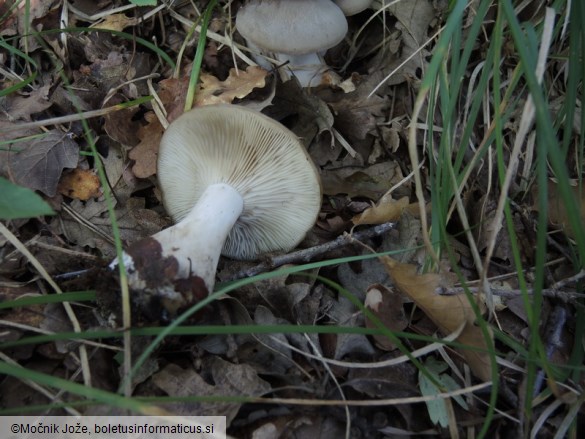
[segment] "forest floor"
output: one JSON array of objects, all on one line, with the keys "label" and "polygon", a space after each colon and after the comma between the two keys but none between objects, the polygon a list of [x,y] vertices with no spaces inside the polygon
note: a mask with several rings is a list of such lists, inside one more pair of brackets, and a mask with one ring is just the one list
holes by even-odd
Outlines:
[{"label": "forest floor", "polygon": [[[514,2],[416,0],[374,1],[371,8],[347,18],[348,32],[340,43],[326,52],[322,83],[302,88],[286,64],[260,68],[235,23],[243,1],[150,1],[99,0],[0,1],[0,241],[0,414],[154,414],[226,416],[230,438],[387,438],[424,435],[443,437],[578,437],[583,431],[585,199],[582,181],[585,155],[582,108],[585,7],[578,2]],[[178,310],[165,308],[163,295],[144,306],[143,292],[128,286],[125,272],[108,268],[123,249],[172,225],[157,178],[158,148],[165,128],[187,109],[219,104],[236,105],[260,111],[294,132],[319,171],[323,201],[315,223],[298,247],[285,254],[272,253],[252,262],[220,258],[214,293],[200,302],[186,298]]]}]

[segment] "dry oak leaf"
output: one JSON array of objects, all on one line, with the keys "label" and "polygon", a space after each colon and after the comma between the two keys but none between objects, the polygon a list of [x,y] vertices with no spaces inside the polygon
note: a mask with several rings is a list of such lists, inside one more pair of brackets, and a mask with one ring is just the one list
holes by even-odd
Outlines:
[{"label": "dry oak leaf", "polygon": [[64,173],[58,185],[58,190],[60,193],[69,197],[85,201],[89,200],[91,198],[96,198],[101,195],[101,191],[99,177],[92,170],[76,168],[69,172]]},{"label": "dry oak leaf", "polygon": [[212,75],[206,73],[202,73],[200,78],[201,82],[195,97],[195,105],[199,106],[224,103],[232,103],[236,98],[241,99],[247,96],[252,92],[254,88],[261,88],[265,86],[265,79],[268,73],[267,71],[257,66],[249,66],[245,71],[233,69],[230,70],[228,78],[224,81],[221,81]]},{"label": "dry oak leaf", "polygon": [[[489,356],[487,343],[480,328],[474,324],[476,317],[471,305],[465,295],[441,295],[437,292],[449,282],[444,277],[436,273],[417,274],[415,265],[401,263],[391,257],[385,256],[380,258],[397,288],[404,294],[411,298],[439,328],[444,334],[451,334],[458,330],[461,326],[465,325],[456,342],[478,350],[466,349],[461,351],[461,353],[476,376],[485,381],[491,380],[492,367]],[[490,339],[494,336],[490,333]]]},{"label": "dry oak leaf", "polygon": [[34,190],[39,190],[51,198],[56,194],[58,183],[64,168],[76,168],[79,156],[79,148],[76,142],[66,133],[57,130],[53,130],[27,144],[19,144],[20,152],[10,154],[10,169],[16,183]]},{"label": "dry oak leaf", "polygon": [[146,125],[140,128],[137,135],[140,140],[139,144],[129,152],[129,158],[135,161],[132,170],[135,176],[139,178],[147,178],[155,174],[157,169],[157,160],[160,141],[164,130],[153,111],[145,114]]},{"label": "dry oak leaf", "polygon": [[352,222],[356,225],[371,224],[380,224],[393,221],[397,221],[400,217],[405,209],[407,209],[411,206],[413,206],[417,209],[409,209],[415,216],[418,210],[418,204],[414,203],[411,205],[407,196],[403,197],[398,200],[394,200],[390,195],[385,195],[380,200],[377,205],[372,206],[352,218]]}]

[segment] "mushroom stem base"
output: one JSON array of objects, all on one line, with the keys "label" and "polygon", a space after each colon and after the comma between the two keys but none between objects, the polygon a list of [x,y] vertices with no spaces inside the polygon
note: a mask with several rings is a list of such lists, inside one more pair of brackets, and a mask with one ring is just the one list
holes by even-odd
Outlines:
[{"label": "mushroom stem base", "polygon": [[[223,245],[232,228],[243,210],[243,199],[239,193],[229,185],[221,183],[211,185],[206,189],[188,215],[176,224],[151,236],[129,247],[124,254],[124,261],[128,274],[130,288],[134,290],[158,290],[178,279],[186,279],[201,278],[209,293],[213,291],[216,269]],[[155,264],[152,259],[160,259],[163,263]],[[116,259],[111,265],[112,269],[117,263]]]}]

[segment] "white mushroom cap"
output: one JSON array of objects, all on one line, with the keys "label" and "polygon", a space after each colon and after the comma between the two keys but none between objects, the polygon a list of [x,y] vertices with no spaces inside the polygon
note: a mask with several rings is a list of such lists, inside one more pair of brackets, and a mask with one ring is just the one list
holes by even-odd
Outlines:
[{"label": "white mushroom cap", "polygon": [[342,11],[330,0],[252,0],[237,13],[236,25],[241,35],[262,49],[273,52],[294,55],[298,55],[322,51],[334,46],[340,42],[347,33],[348,25]]},{"label": "white mushroom cap", "polygon": [[166,210],[176,222],[181,221],[191,210],[207,187],[216,184],[227,184],[237,191],[243,199],[243,210],[229,234],[223,247],[222,254],[239,259],[253,259],[263,253],[280,250],[287,251],[295,247],[313,225],[321,206],[321,188],[317,170],[297,137],[282,125],[259,112],[234,105],[211,105],[197,108],[182,115],[170,125],[161,140],[158,163],[158,176]]},{"label": "white mushroom cap", "polygon": [[373,0],[333,0],[346,16],[349,16],[357,14],[368,8],[373,2]]}]

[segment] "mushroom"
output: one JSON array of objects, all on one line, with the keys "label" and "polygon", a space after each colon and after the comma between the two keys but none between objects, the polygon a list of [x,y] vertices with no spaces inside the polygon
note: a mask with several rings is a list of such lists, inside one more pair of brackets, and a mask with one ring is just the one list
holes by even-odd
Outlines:
[{"label": "mushroom", "polygon": [[355,15],[361,12],[369,7],[373,2],[373,0],[333,0],[337,6],[341,9],[346,16],[350,16]]},{"label": "mushroom", "polygon": [[[321,57],[326,50],[338,44],[346,34],[349,27],[341,9],[330,0],[252,0],[238,11],[236,22],[237,29],[246,40],[250,49],[255,50],[261,54],[269,54],[280,62],[289,62],[289,67],[302,86],[319,85],[322,73],[326,68]],[[270,68],[263,57],[255,56],[256,61],[265,68]]]},{"label": "mushroom", "polygon": [[[153,293],[171,304],[162,304],[172,312],[190,302],[194,296],[204,297],[213,290],[220,253],[231,258],[251,260],[266,252],[287,251],[295,247],[313,225],[321,205],[321,187],[317,170],[298,138],[278,122],[256,111],[234,105],[210,105],[188,111],[171,123],[161,139],[157,172],[165,208],[176,224],[130,246],[123,254],[131,289]],[[109,268],[116,265],[116,259]]]}]

